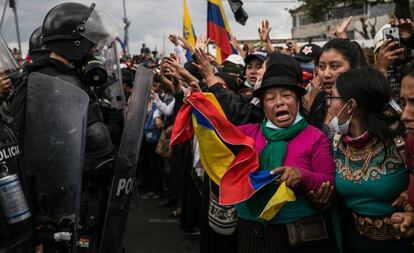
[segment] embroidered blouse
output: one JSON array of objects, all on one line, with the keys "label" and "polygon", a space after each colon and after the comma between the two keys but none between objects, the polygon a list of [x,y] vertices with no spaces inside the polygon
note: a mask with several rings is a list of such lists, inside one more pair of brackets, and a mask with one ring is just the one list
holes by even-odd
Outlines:
[{"label": "embroidered blouse", "polygon": [[354,150],[341,141],[334,153],[336,168],[336,188],[337,192],[343,199],[346,207],[359,214],[370,216],[379,216],[388,215],[398,210],[391,205],[401,192],[407,188],[408,182],[408,170],[406,169],[393,141],[384,147],[384,143],[378,142],[374,140],[372,144],[360,149]]}]

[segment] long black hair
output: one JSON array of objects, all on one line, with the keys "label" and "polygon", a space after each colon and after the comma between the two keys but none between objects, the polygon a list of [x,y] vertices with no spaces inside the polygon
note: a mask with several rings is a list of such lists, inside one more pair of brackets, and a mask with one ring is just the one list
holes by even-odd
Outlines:
[{"label": "long black hair", "polygon": [[382,73],[375,69],[370,67],[359,67],[350,70],[342,74],[337,78],[336,85],[339,94],[345,102],[354,99],[357,103],[357,110],[360,110],[363,114],[363,125],[370,135],[376,138],[380,141],[386,143],[399,133],[390,128],[390,122],[388,122],[384,116],[385,109],[391,98],[391,90],[390,85]]},{"label": "long black hair", "polygon": [[[351,41],[347,39],[333,39],[329,41],[322,47],[322,49],[320,55],[320,57],[323,53],[332,49],[337,51],[338,52],[349,62],[351,69],[354,68],[361,66],[368,66],[367,62],[362,49],[358,43]],[[317,65],[319,62],[319,58],[316,63]]]}]

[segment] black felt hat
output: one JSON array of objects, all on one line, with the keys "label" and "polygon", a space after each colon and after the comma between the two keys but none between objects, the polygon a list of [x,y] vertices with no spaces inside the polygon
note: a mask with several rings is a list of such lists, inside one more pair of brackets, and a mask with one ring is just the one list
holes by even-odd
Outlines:
[{"label": "black felt hat", "polygon": [[300,66],[297,60],[290,56],[284,54],[278,53],[273,53],[269,56],[271,57],[272,65],[269,66],[263,76],[261,87],[253,92],[253,96],[260,98],[265,90],[269,88],[278,87],[284,87],[292,90],[301,96],[306,94],[306,90],[299,85],[302,78],[302,71]]}]

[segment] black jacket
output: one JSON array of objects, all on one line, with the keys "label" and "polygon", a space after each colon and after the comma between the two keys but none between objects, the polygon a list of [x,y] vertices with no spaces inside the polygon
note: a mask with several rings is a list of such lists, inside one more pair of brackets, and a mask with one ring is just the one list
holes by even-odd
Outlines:
[{"label": "black jacket", "polygon": [[245,95],[234,93],[225,88],[220,84],[216,84],[206,90],[206,91],[214,94],[221,106],[229,121],[235,125],[240,125],[250,123],[257,123],[264,119],[264,114],[263,109],[251,103],[252,97],[251,95]]}]

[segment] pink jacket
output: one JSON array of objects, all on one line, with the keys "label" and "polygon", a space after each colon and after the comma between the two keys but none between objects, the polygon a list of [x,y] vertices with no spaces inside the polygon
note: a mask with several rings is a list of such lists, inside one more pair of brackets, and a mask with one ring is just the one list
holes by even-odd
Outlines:
[{"label": "pink jacket", "polygon": [[[302,174],[302,187],[307,191],[312,190],[317,191],[323,182],[329,181],[332,185],[334,184],[335,170],[334,160],[331,151],[328,138],[318,129],[310,125],[288,142],[287,151],[283,166],[287,166],[299,168]],[[255,140],[255,147],[259,154],[266,145],[266,140],[260,129],[260,124],[247,124],[239,126],[239,129],[245,134],[251,137]]]}]

